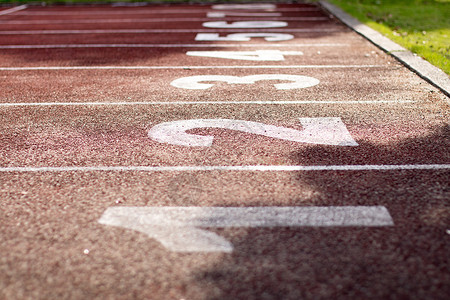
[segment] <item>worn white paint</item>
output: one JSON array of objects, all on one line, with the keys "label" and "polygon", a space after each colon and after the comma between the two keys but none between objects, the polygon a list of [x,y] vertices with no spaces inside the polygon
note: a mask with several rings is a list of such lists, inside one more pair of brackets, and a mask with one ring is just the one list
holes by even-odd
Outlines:
[{"label": "worn white paint", "polygon": [[241,21],[233,22],[229,23],[225,21],[214,21],[212,22],[206,22],[202,24],[203,27],[210,28],[253,28],[272,28],[287,27],[288,23],[287,22],[279,21]]},{"label": "worn white paint", "polygon": [[207,12],[207,17],[210,18],[224,18],[228,16],[233,16],[254,17],[279,17],[283,14],[274,12],[266,13],[244,12],[235,12],[229,11],[225,12],[223,11],[220,11],[216,12]]},{"label": "worn white paint", "polygon": [[0,172],[202,172],[206,171],[261,172],[295,172],[302,171],[306,172],[315,171],[384,171],[411,170],[445,170],[450,169],[450,164],[420,164],[416,165],[314,165],[310,166],[292,165],[259,165],[209,166],[205,165],[201,166],[83,166],[85,167],[77,166],[55,167],[51,166],[31,167],[0,167]]},{"label": "worn white paint", "polygon": [[303,55],[303,52],[299,51],[291,51],[269,50],[257,50],[255,51],[189,51],[185,53],[189,56],[208,57],[214,58],[233,59],[237,60],[260,61],[284,61],[284,55]]},{"label": "worn white paint", "polygon": [[270,42],[291,40],[295,37],[291,34],[273,33],[239,33],[229,34],[224,37],[220,37],[218,33],[198,33],[195,38],[196,41],[249,41],[253,38],[264,38],[265,40]]},{"label": "worn white paint", "polygon": [[176,87],[186,89],[208,89],[214,86],[213,84],[200,83],[204,82],[222,81],[231,84],[253,84],[258,81],[267,80],[292,81],[289,83],[283,83],[275,84],[276,89],[281,90],[298,89],[311,87],[320,83],[319,79],[307,76],[284,74],[261,74],[257,75],[251,75],[242,77],[223,75],[204,75],[185,77],[174,80],[170,84]]},{"label": "worn white paint", "polygon": [[254,4],[217,4],[212,6],[212,9],[221,10],[274,10],[277,8],[275,4],[265,3],[256,3]]},{"label": "worn white paint", "polygon": [[352,138],[345,125],[338,117],[328,117],[324,118],[300,118],[300,122],[304,130],[299,130],[249,121],[224,119],[201,119],[183,120],[161,123],[151,128],[148,133],[149,138],[157,142],[183,146],[198,147],[211,147],[214,137],[208,136],[189,134],[185,131],[198,128],[219,128],[239,131],[294,142],[328,145],[347,146],[357,146],[356,141]]},{"label": "worn white paint", "polygon": [[329,207],[111,207],[106,210],[98,221],[101,224],[120,227],[141,232],[158,241],[168,250],[176,252],[225,252],[229,253],[233,251],[233,245],[224,238],[212,232],[199,228],[220,228],[241,227],[252,228],[295,227],[306,226],[310,227],[353,226],[369,226],[373,227],[388,226],[393,226],[394,223],[387,209],[383,206],[331,206]]}]

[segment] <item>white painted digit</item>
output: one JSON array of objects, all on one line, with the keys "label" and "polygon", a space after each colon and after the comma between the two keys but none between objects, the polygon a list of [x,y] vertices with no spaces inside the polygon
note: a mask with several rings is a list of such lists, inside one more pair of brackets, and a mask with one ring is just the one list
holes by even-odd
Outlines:
[{"label": "white painted digit", "polygon": [[195,39],[197,41],[249,41],[253,38],[264,38],[265,40],[270,42],[291,40],[295,37],[291,34],[271,33],[239,33],[229,34],[225,37],[220,37],[218,33],[198,33]]},{"label": "white painted digit", "polygon": [[202,90],[210,88],[214,85],[199,82],[222,81],[231,84],[252,84],[257,81],[266,80],[280,80],[293,81],[289,83],[285,83],[275,84],[275,87],[279,90],[297,89],[311,87],[316,85],[320,82],[318,79],[311,77],[298,75],[280,74],[262,74],[258,75],[252,75],[243,77],[219,75],[203,75],[179,78],[170,83],[172,86],[185,89],[197,89]]},{"label": "white painted digit", "polygon": [[284,55],[303,55],[302,51],[291,51],[269,50],[257,50],[255,51],[188,51],[186,54],[189,56],[207,57],[229,59],[243,60],[256,61],[284,61]]},{"label": "white painted digit", "polygon": [[276,9],[276,5],[274,4],[264,3],[261,3],[257,4],[221,4],[213,5],[212,7],[213,9],[222,10],[241,10],[239,9],[246,10],[272,10]]},{"label": "white painted digit", "polygon": [[169,251],[180,252],[222,252],[229,253],[233,251],[233,244],[224,238],[206,229],[217,227],[225,228],[242,227],[246,228],[289,227],[296,227],[305,226],[309,227],[352,226],[393,226],[394,222],[388,210],[383,206],[339,206],[319,207],[315,206],[303,207],[178,207],[109,207],[102,215],[98,221],[100,224],[119,227],[137,231],[157,240]]},{"label": "white painted digit", "polygon": [[300,122],[304,130],[298,130],[255,122],[242,120],[220,119],[201,119],[183,120],[161,123],[156,125],[149,130],[148,134],[149,138],[158,142],[181,146],[196,147],[208,147],[212,145],[214,137],[185,133],[189,130],[199,128],[219,128],[239,131],[293,142],[304,143],[328,145],[345,146],[358,146],[358,143],[352,138],[345,125],[340,118],[332,117],[327,117],[323,118],[300,118]]},{"label": "white painted digit", "polygon": [[215,21],[213,22],[208,22],[202,23],[203,27],[212,28],[275,28],[284,27],[288,26],[287,22],[279,21],[241,21],[228,23],[225,21]]},{"label": "white painted digit", "polygon": [[283,15],[280,13],[262,13],[236,12],[207,12],[207,17],[210,18],[224,18],[227,16],[233,16],[252,17],[279,17]]}]

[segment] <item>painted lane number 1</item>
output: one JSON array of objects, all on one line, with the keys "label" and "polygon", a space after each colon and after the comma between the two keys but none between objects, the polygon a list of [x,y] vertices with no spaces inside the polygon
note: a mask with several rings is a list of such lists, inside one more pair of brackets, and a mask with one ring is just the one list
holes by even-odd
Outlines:
[{"label": "painted lane number 1", "polygon": [[368,226],[372,227],[393,226],[393,220],[385,206],[340,206],[336,207],[111,207],[106,210],[98,221],[101,224],[134,230],[145,234],[161,243],[167,250],[177,252],[220,252],[231,253],[234,248],[232,243],[225,238],[207,229],[216,227],[225,228],[243,227],[248,228],[301,227],[329,227]]}]

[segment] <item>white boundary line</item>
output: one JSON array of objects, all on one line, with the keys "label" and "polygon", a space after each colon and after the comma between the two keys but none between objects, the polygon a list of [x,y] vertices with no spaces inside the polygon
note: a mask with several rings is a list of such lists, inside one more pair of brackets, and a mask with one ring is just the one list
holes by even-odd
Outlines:
[{"label": "white boundary line", "polygon": [[409,100],[384,100],[374,101],[368,100],[370,101],[186,101],[164,102],[32,102],[28,103],[24,102],[20,103],[0,103],[0,107],[36,107],[59,106],[114,106],[137,105],[230,105],[228,104],[235,105],[240,104],[245,105],[249,104],[264,105],[273,104],[286,105],[309,104],[396,104],[415,103],[415,101]]},{"label": "white boundary line", "polygon": [[0,172],[4,173],[7,172],[86,172],[109,171],[131,171],[154,172],[184,172],[189,171],[193,172],[200,171],[248,171],[252,172],[269,171],[354,171],[382,171],[405,170],[443,170],[450,169],[450,164],[423,164],[413,165],[409,164],[407,165],[325,165],[309,166],[287,165],[252,165],[230,166],[104,166],[70,167],[0,167]]},{"label": "white boundary line", "polygon": [[[63,20],[27,20],[29,21],[21,20],[4,20],[0,21],[0,25],[33,25],[56,24],[88,24],[111,23],[140,23],[183,22],[203,22],[212,21],[212,18],[156,18],[148,19],[137,18],[133,19],[85,19]],[[328,21],[332,19],[325,17],[277,17],[269,18],[265,17],[263,21],[292,21],[305,22]],[[233,17],[229,18],[214,18],[215,21],[248,21],[250,18],[240,17]],[[252,21],[258,21],[257,18],[251,18]]]},{"label": "white boundary line", "polygon": [[[0,35],[34,35],[67,34],[108,34],[115,33],[119,34],[128,33],[204,33],[217,33],[242,32],[246,33],[250,29],[228,28],[229,29],[221,28],[215,29],[108,29],[64,30],[0,30]],[[268,32],[266,31],[275,32],[309,33],[320,32],[343,32],[342,29],[332,28],[294,28],[290,29],[270,28],[256,28],[250,30],[253,32]]]},{"label": "white boundary line", "polygon": [[247,47],[251,48],[258,47],[260,48],[273,47],[279,48],[284,47],[338,47],[351,46],[348,44],[326,44],[322,43],[312,44],[280,44],[275,44],[65,44],[43,45],[0,45],[0,49],[44,49],[67,48],[219,48],[226,47],[243,48]]},{"label": "white boundary line", "polygon": [[12,8],[1,11],[0,12],[0,16],[9,14],[22,10],[26,9],[29,6],[25,5],[20,5],[22,6],[19,6]]},{"label": "white boundary line", "polygon": [[[189,9],[181,10],[173,9],[175,10],[159,9],[161,10],[150,8],[152,9],[121,9],[120,11],[114,10],[98,10],[94,11],[82,10],[58,11],[31,11],[21,12],[17,15],[43,16],[48,15],[110,15],[121,15],[134,14],[138,15],[149,14],[195,14],[211,12],[217,12],[219,11],[208,8],[202,9]],[[309,8],[278,8],[272,11],[272,10],[267,12],[303,12],[320,11],[320,9],[316,7]],[[250,14],[254,11],[249,11]]]},{"label": "white boundary line", "polygon": [[284,65],[237,65],[239,66],[229,65],[225,66],[220,66],[74,66],[64,67],[60,66],[50,67],[0,67],[0,71],[30,71],[53,70],[162,70],[183,69],[187,70],[192,69],[330,69],[334,68],[338,69],[353,68],[385,68],[390,66],[388,65]]}]

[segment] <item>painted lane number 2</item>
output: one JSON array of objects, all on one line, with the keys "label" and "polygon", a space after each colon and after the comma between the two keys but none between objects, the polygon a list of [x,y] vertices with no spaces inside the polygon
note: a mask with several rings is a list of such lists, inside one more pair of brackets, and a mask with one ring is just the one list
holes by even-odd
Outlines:
[{"label": "painted lane number 2", "polygon": [[187,133],[188,130],[199,128],[219,128],[232,130],[255,134],[293,142],[328,145],[347,146],[358,146],[358,143],[352,138],[345,125],[339,117],[324,117],[320,118],[300,118],[300,122],[304,130],[299,130],[249,121],[242,120],[220,119],[202,119],[182,120],[160,123],[151,128],[148,133],[149,138],[160,143],[166,143],[174,145],[196,147],[208,147],[212,145],[214,137],[210,136],[196,135]]}]

